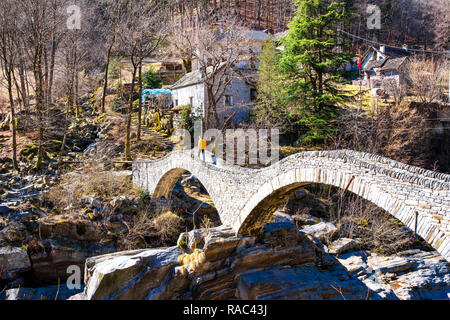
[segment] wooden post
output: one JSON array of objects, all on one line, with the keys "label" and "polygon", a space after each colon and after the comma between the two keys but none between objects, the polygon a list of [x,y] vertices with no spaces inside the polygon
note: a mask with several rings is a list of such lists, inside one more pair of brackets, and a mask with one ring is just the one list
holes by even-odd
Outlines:
[{"label": "wooden post", "polygon": [[415,240],[417,237],[417,224],[418,220],[417,222],[418,218],[417,220],[418,216],[418,213],[419,212],[415,211],[415,220],[414,235]]},{"label": "wooden post", "polygon": [[348,189],[350,186],[355,177],[353,176],[352,176],[345,189],[343,193],[345,194],[348,190]]}]

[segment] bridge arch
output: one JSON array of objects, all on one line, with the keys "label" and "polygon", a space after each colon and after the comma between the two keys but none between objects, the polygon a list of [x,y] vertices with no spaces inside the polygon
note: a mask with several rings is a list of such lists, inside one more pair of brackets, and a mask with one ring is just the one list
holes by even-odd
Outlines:
[{"label": "bridge arch", "polygon": [[404,197],[389,192],[376,180],[365,179],[356,173],[329,168],[303,167],[288,170],[264,183],[249,199],[243,207],[239,214],[239,226],[237,233],[241,235],[248,235],[257,234],[270,219],[273,213],[287,200],[294,190],[310,184],[322,184],[332,186],[349,191],[374,204],[387,212],[402,222],[411,230],[416,230],[417,234],[448,259],[447,234],[433,221],[434,217],[423,211],[429,209],[429,205],[405,201]]},{"label": "bridge arch", "polygon": [[203,184],[215,205],[223,224],[231,227],[239,234],[252,234],[259,230],[290,194],[294,190],[308,184],[323,184],[345,189],[371,202],[397,218],[413,231],[417,227],[417,234],[450,261],[450,175],[439,173],[408,165],[375,155],[346,150],[305,152],[296,154],[286,158],[269,167],[256,170],[238,167],[224,163],[212,165],[199,159],[194,151],[175,151],[161,160],[133,162],[133,181],[139,186],[148,190],[155,197],[169,197],[176,183],[183,173],[190,172]]},{"label": "bridge arch", "polygon": [[[393,198],[389,193],[378,190],[374,184],[361,179],[357,176],[347,173],[343,174],[339,170],[327,169],[302,168],[300,169],[293,169],[266,182],[249,200],[240,213],[241,226],[237,232],[242,235],[251,235],[259,232],[270,219],[272,215],[291,195],[293,191],[310,184],[322,184],[332,186],[352,192],[362,198],[371,202],[398,218],[400,209],[403,209],[401,202]],[[409,215],[402,212],[401,221],[407,225],[410,222]]]}]

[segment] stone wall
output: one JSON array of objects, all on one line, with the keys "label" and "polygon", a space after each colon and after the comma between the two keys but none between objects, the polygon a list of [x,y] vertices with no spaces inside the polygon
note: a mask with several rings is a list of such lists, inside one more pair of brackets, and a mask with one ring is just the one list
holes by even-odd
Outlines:
[{"label": "stone wall", "polygon": [[346,150],[337,151],[314,151],[295,154],[267,168],[256,170],[248,169],[226,164],[215,166],[198,159],[194,151],[178,151],[156,161],[134,162],[133,167],[133,180],[136,185],[149,191],[154,198],[169,197],[178,178],[187,171],[197,177],[205,187],[215,204],[223,224],[230,227],[240,235],[251,235],[260,232],[273,213],[289,196],[292,191],[307,184],[316,183],[330,185],[351,191],[385,210],[397,218],[423,238],[448,260],[450,260],[450,175],[435,172],[397,162],[380,156]]}]

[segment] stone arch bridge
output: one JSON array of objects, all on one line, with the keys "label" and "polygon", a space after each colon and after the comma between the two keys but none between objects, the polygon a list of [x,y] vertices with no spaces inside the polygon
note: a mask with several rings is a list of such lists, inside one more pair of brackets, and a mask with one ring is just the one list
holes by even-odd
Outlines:
[{"label": "stone arch bridge", "polygon": [[155,199],[164,197],[168,199],[182,174],[189,172],[199,179],[212,198],[223,224],[232,227],[238,234],[246,235],[258,232],[270,218],[277,208],[285,202],[293,190],[311,183],[325,184],[348,190],[373,203],[396,217],[425,240],[450,262],[450,175],[443,174],[404,164],[381,156],[345,150],[338,151],[317,151],[298,153],[284,159],[269,167],[257,170],[228,165],[221,162],[217,165],[207,163],[198,158],[194,151],[176,151],[161,159],[149,161],[138,161],[133,163],[133,182],[138,186],[149,191]]}]

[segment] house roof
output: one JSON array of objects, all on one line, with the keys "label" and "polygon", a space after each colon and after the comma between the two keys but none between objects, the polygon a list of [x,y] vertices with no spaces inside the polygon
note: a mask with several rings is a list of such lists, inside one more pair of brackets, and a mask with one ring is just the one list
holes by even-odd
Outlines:
[{"label": "house roof", "polygon": [[171,87],[172,90],[177,89],[184,87],[195,85],[201,82],[202,76],[202,71],[199,69],[188,73],[178,81]]},{"label": "house roof", "polygon": [[394,47],[385,46],[384,53],[380,51],[380,46],[373,46],[372,48],[382,54],[388,57],[392,58],[396,58],[403,57],[411,55],[410,54],[407,50],[408,49],[392,48]]},{"label": "house roof", "polygon": [[388,59],[381,59],[379,60],[374,60],[370,61],[364,66],[364,70],[367,71],[372,70],[374,68],[379,68],[383,66]]},{"label": "house roof", "polygon": [[406,56],[403,57],[391,59],[385,59],[387,60],[381,68],[380,71],[384,71],[395,70],[399,69],[400,67],[408,57]]},{"label": "house roof", "polygon": [[[174,84],[171,88],[171,90],[178,89],[185,87],[196,85],[202,82],[203,77],[201,69],[198,69],[186,74],[186,75]],[[254,85],[255,80],[257,77],[257,68],[250,68],[249,62],[242,61],[238,63],[234,69],[238,74],[246,82],[250,85]],[[209,73],[211,72],[211,67],[208,67],[206,72]],[[219,68],[226,64],[225,61]],[[255,63],[256,67],[259,63]]]}]

